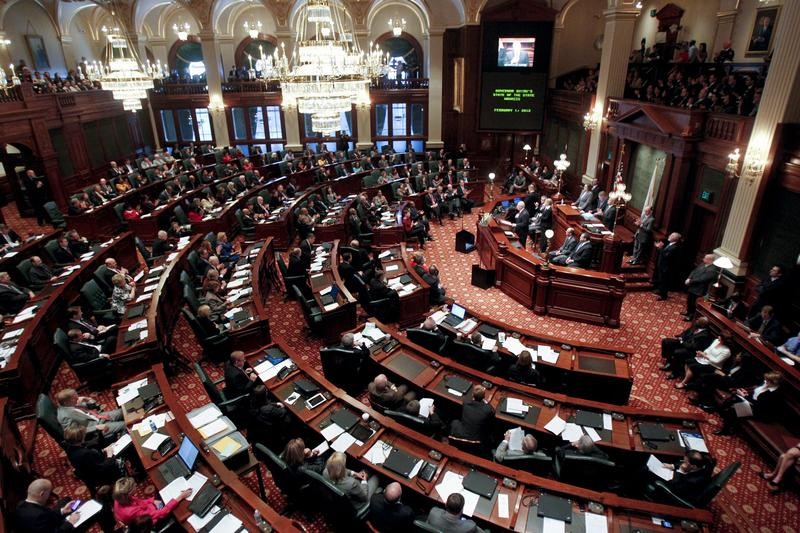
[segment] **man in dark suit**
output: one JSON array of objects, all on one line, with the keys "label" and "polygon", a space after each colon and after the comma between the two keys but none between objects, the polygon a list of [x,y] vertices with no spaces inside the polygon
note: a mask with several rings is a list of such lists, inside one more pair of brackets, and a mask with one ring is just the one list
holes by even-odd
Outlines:
[{"label": "man in dark suit", "polygon": [[437,507],[431,509],[428,515],[426,522],[434,528],[440,531],[450,533],[484,533],[474,521],[463,516],[462,514],[465,501],[463,495],[457,492],[449,495],[446,502],[445,509]]},{"label": "man in dark suit", "polygon": [[442,217],[441,204],[437,199],[434,187],[429,187],[427,193],[423,198],[424,210],[428,218],[432,220],[434,217],[439,220],[440,224],[443,224]]},{"label": "man in dark suit", "polygon": [[153,242],[151,252],[152,257],[159,257],[169,253],[175,249],[175,245],[168,240],[169,238],[167,232],[163,230],[158,230],[157,237]]},{"label": "man in dark suit", "polygon": [[686,321],[691,321],[694,317],[696,310],[696,300],[707,293],[709,285],[718,277],[718,271],[713,264],[715,257],[713,254],[706,254],[703,258],[702,263],[691,272],[685,281],[685,285],[687,288],[687,301],[686,310],[683,314]]},{"label": "man in dark suit", "polygon": [[423,431],[427,434],[436,436],[437,435],[441,435],[445,430],[445,425],[444,423],[435,411],[435,406],[431,403],[427,417],[422,417],[420,414],[420,402],[414,398],[406,404],[400,411],[417,418],[423,421]]},{"label": "man in dark suit", "polygon": [[616,223],[618,210],[617,206],[615,201],[609,201],[606,206],[605,210],[603,212],[603,224],[609,231],[613,231]]},{"label": "man in dark suit", "polygon": [[593,252],[589,236],[589,232],[584,231],[580,236],[577,244],[575,248],[569,256],[559,256],[553,259],[553,263],[580,268],[588,268],[591,264]]},{"label": "man in dark suit", "polygon": [[784,334],[783,329],[780,323],[775,317],[773,306],[766,305],[761,308],[760,314],[750,318],[747,322],[747,327],[751,330],[750,337],[762,340],[774,346],[780,346],[784,340]]},{"label": "man in dark suit", "polygon": [[575,236],[575,229],[569,226],[566,230],[566,234],[565,239],[560,248],[549,252],[551,262],[554,262],[556,257],[562,257],[557,264],[563,264],[577,246],[578,240]]},{"label": "man in dark suit", "polygon": [[705,317],[699,317],[690,328],[688,328],[676,338],[666,338],[661,340],[661,356],[664,362],[659,368],[665,371],[672,371],[670,378],[676,378],[683,370],[685,361],[695,356],[697,352],[705,350],[714,341],[714,335],[709,328],[709,320]]},{"label": "man in dark suit", "polygon": [[11,281],[10,276],[7,272],[0,272],[0,313],[10,315],[16,315],[27,303],[35,294],[27,288],[21,287]]},{"label": "man in dark suit", "polygon": [[60,264],[68,264],[77,262],[78,258],[73,253],[68,244],[68,239],[64,236],[58,237],[58,247],[55,248],[53,254],[55,261]]},{"label": "man in dark suit", "polygon": [[399,409],[406,403],[414,399],[415,395],[413,392],[409,393],[407,385],[396,385],[390,382],[385,374],[379,374],[368,385],[368,389],[370,401],[384,408],[393,409]]},{"label": "man in dark suit", "polygon": [[530,222],[530,214],[526,208],[524,201],[519,201],[516,206],[517,211],[514,222],[514,232],[519,239],[522,248],[525,248],[527,240]]},{"label": "man in dark suit", "polygon": [[341,255],[338,267],[336,268],[341,279],[349,290],[352,285],[352,278],[357,272],[352,263],[352,254],[348,252],[341,253]]},{"label": "man in dark suit", "polygon": [[11,230],[4,224],[0,224],[0,251],[5,251],[10,248],[20,245],[20,238],[18,234],[12,230]]},{"label": "man in dark suit", "polygon": [[627,261],[631,264],[640,264],[643,260],[643,256],[647,250],[652,239],[652,232],[655,220],[652,212],[652,208],[648,206],[643,209],[640,218],[634,223],[638,226],[634,236],[633,250],[631,258]]},{"label": "man in dark suit", "polygon": [[370,262],[370,257],[368,251],[361,247],[360,242],[356,239],[350,240],[350,248],[356,250],[352,257],[352,264],[354,268],[358,271],[363,271],[365,266],[367,266]]},{"label": "man in dark suit", "polygon": [[541,253],[545,253],[547,246],[547,242],[546,231],[553,228],[553,222],[552,199],[547,198],[540,209],[539,226],[539,231],[541,232],[540,249]]},{"label": "man in dark suit", "polygon": [[52,482],[43,478],[35,480],[28,486],[26,499],[18,504],[15,513],[14,525],[16,530],[32,533],[48,533],[72,531],[74,524],[80,519],[80,513],[72,511],[71,506],[74,501],[59,502],[63,507],[56,509],[51,509],[47,507],[52,491]]},{"label": "man in dark suit", "polygon": [[91,342],[91,339],[78,328],[68,330],[69,346],[70,351],[68,363],[72,364],[89,362],[101,358],[108,358],[108,354],[103,353],[100,346]]},{"label": "man in dark suit", "polygon": [[387,533],[403,533],[413,529],[412,525],[415,518],[415,513],[411,507],[401,502],[402,490],[401,485],[396,482],[392,482],[381,492],[376,492],[372,497],[370,501],[370,510],[369,519],[371,524],[379,531]]},{"label": "man in dark suit", "polygon": [[231,353],[229,362],[226,365],[224,374],[225,384],[225,393],[227,398],[233,398],[248,394],[258,385],[257,375],[253,369],[248,367],[245,360],[244,352],[238,350]]},{"label": "man in dark suit", "polygon": [[299,248],[301,252],[301,259],[305,270],[311,269],[310,268],[314,251],[315,234],[311,231],[304,240],[300,241]]},{"label": "man in dark suit", "polygon": [[115,459],[107,457],[106,454],[97,449],[85,446],[84,442],[87,431],[86,426],[73,424],[64,429],[65,452],[78,478],[90,485],[97,487],[104,485],[113,485],[122,474],[120,466]]},{"label": "man in dark suit", "polygon": [[587,212],[591,212],[595,211],[598,207],[599,203],[599,196],[602,191],[602,189],[597,179],[592,180],[592,186],[591,191],[592,197],[587,207]]},{"label": "man in dark suit", "polygon": [[109,333],[110,327],[103,325],[98,325],[91,320],[87,320],[82,314],[82,308],[79,306],[73,306],[68,309],[70,316],[68,323],[69,330],[78,330],[83,334],[84,340],[97,342],[101,342],[101,352],[110,354],[113,353],[116,347],[116,336]]},{"label": "man in dark suit", "polygon": [[659,301],[666,300],[668,296],[668,292],[673,285],[676,272],[680,263],[680,244],[682,237],[680,233],[674,232],[669,235],[666,243],[660,242],[655,245],[659,251],[653,281]]},{"label": "man in dark suit", "polygon": [[29,273],[30,283],[33,288],[41,288],[48,284],[56,279],[56,272],[44,263],[39,256],[31,256],[31,267]]},{"label": "man in dark suit", "polygon": [[757,289],[758,296],[750,309],[748,317],[751,318],[757,316],[763,306],[771,304],[780,317],[787,299],[786,283],[786,279],[783,268],[779,265],[773,265],[770,270],[767,277],[762,280]]},{"label": "man in dark suit", "polygon": [[480,441],[485,444],[488,443],[490,428],[495,416],[495,412],[493,408],[485,402],[485,397],[486,389],[481,385],[477,385],[473,387],[472,395],[472,399],[464,401],[462,409],[461,418],[452,422],[451,427],[451,435],[466,439]]},{"label": "man in dark suit", "polygon": [[711,478],[713,471],[713,462],[708,457],[699,451],[694,450],[688,452],[678,464],[663,463],[663,467],[674,470],[673,478],[666,483],[671,491],[682,498],[688,501],[693,501],[698,497],[701,490],[707,485]]},{"label": "man in dark suit", "polygon": [[[783,377],[780,372],[773,371],[765,373],[763,383],[752,389],[741,388],[736,390],[736,394],[731,396],[719,411],[723,421],[723,425],[719,430],[715,431],[715,435],[731,435],[737,427],[740,418],[753,418],[760,421],[767,422],[781,421],[785,414],[786,400],[783,395],[782,385]],[[737,404],[741,404],[745,409],[740,408]]]}]

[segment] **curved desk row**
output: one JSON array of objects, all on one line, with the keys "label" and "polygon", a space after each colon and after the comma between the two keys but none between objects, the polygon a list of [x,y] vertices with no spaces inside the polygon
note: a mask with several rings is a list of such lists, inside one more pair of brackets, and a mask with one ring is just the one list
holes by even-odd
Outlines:
[{"label": "curved desk row", "polygon": [[[579,410],[604,414],[603,429],[597,428],[601,439],[596,445],[626,461],[638,461],[652,453],[667,457],[683,456],[684,450],[676,438],[665,442],[644,442],[638,430],[638,425],[643,422],[660,423],[670,432],[689,428],[700,433],[698,422],[706,419],[701,415],[668,413],[574,398],[560,393],[542,391],[538,388],[514,382],[484,373],[427,350],[411,342],[394,327],[377,323],[380,328],[398,342],[397,346],[387,353],[381,350],[372,351],[372,359],[382,372],[391,375],[436,399],[442,409],[458,416],[464,397],[449,392],[447,382],[450,376],[457,376],[473,384],[489,383],[493,386],[487,389],[487,400],[497,411],[497,415],[509,428],[520,425],[535,435],[540,442],[564,442],[544,427],[557,415],[568,422]],[[530,407],[524,418],[503,413],[502,404],[507,397],[519,398]]]},{"label": "curved desk row", "polygon": [[340,334],[355,327],[357,320],[357,301],[351,294],[339,276],[338,267],[339,239],[316,247],[315,259],[308,276],[312,294],[316,305],[320,310],[325,343],[338,342]]},{"label": "curved desk row", "polygon": [[622,303],[626,294],[624,276],[571,267],[548,264],[539,256],[521,248],[517,238],[506,233],[508,226],[501,225],[491,217],[486,225],[477,223],[477,247],[481,262],[487,269],[495,271],[496,284],[504,292],[524,305],[533,309],[536,314],[547,315],[612,327],[619,327]]},{"label": "curved desk row", "polygon": [[[128,232],[113,239],[90,258],[79,263],[80,268],[71,271],[40,292],[29,305],[39,305],[34,315],[30,318],[9,326],[4,342],[14,344],[13,353],[0,371],[0,396],[8,396],[12,402],[12,413],[17,417],[32,415],[37,395],[49,386],[60,361],[53,346],[53,336],[57,328],[64,328],[67,315],[67,308],[78,299],[82,285],[92,278],[95,269],[104,263],[105,259],[112,257],[133,273],[141,266],[132,233]],[[12,336],[12,332],[22,330],[19,335]]]},{"label": "curved desk row", "polygon": [[[260,531],[254,519],[254,512],[258,511],[262,517],[277,531],[300,532],[301,528],[293,521],[280,515],[238,477],[241,473],[255,470],[260,479],[259,465],[249,448],[247,465],[233,472],[207,445],[201,445],[205,439],[198,429],[193,425],[180,405],[161,364],[153,365],[152,371],[139,376],[157,384],[163,396],[164,404],[158,411],[171,413],[172,419],[167,422],[160,431],[179,443],[182,435],[187,437],[201,449],[195,470],[207,478],[206,483],[214,483],[223,494],[219,505],[241,520],[247,531]],[[150,435],[142,436],[132,426],[134,422],[138,422],[142,416],[126,419],[136,452],[152,483],[160,490],[167,485],[157,467],[177,452],[177,446],[165,457],[142,447],[143,443]],[[192,514],[189,508],[190,501],[181,501],[173,514],[187,531],[196,531],[187,520]]]},{"label": "curved desk row", "polygon": [[[520,351],[527,349],[534,358],[536,368],[544,382],[538,386],[547,391],[558,392],[575,397],[617,404],[627,404],[634,379],[629,364],[630,352],[610,345],[577,344],[570,340],[546,335],[522,328],[513,328],[502,322],[467,308],[465,317],[475,321],[477,326],[471,331],[479,331],[485,338],[497,340],[498,351],[506,367],[515,362]],[[438,327],[452,339],[461,331],[443,321],[445,313],[441,310],[429,315],[438,322]],[[499,333],[505,333],[506,342],[501,344],[497,338]]]},{"label": "curved desk row", "polygon": [[[421,434],[381,414],[348,395],[318,373],[292,349],[278,342],[279,347],[288,354],[297,368],[282,381],[277,376],[262,380],[276,398],[284,403],[297,419],[307,426],[308,430],[319,437],[316,443],[325,440],[321,431],[330,424],[332,415],[343,408],[358,417],[365,413],[369,416],[371,436],[362,441],[357,441],[347,448],[348,461],[353,469],[366,469],[389,481],[396,481],[404,485],[404,500],[420,502],[424,507],[442,506],[445,500],[436,488],[446,477],[454,475],[462,476],[474,469],[496,480],[497,488],[493,499],[479,498],[473,517],[495,529],[519,531],[541,531],[543,519],[537,515],[535,502],[544,493],[571,499],[573,531],[587,520],[586,504],[594,501],[603,505],[600,511],[606,518],[591,517],[605,523],[609,531],[647,530],[653,516],[696,521],[703,528],[712,521],[711,513],[703,510],[690,510],[621,497],[611,493],[588,490],[541,477],[475,456]],[[436,467],[433,477],[429,482],[419,478],[410,479],[373,462],[388,455],[388,446],[398,448],[409,455],[432,463]],[[295,390],[294,384],[301,379],[309,380],[318,384],[326,398],[325,402],[310,410],[301,399],[289,405],[284,402]],[[253,366],[262,359],[259,352],[248,357]],[[509,488],[502,483],[504,478],[515,480],[517,485]],[[435,460],[428,457],[431,450],[439,452],[443,458]],[[508,500],[507,509],[500,501],[501,497]]]},{"label": "curved desk row", "polygon": [[399,296],[400,306],[398,317],[398,322],[402,327],[419,321],[430,310],[430,286],[417,272],[411,265],[410,253],[414,250],[402,244],[384,249],[379,254],[387,282],[391,286],[395,287]]},{"label": "curved desk row", "polygon": [[60,236],[62,230],[52,229],[47,229],[43,229],[40,233],[24,238],[20,235],[21,244],[15,247],[7,249],[0,259],[0,271],[8,272],[14,282],[24,286],[29,282],[22,276],[16,267],[23,261],[34,256],[40,256],[47,265],[51,262],[48,254],[45,249],[46,243]]}]

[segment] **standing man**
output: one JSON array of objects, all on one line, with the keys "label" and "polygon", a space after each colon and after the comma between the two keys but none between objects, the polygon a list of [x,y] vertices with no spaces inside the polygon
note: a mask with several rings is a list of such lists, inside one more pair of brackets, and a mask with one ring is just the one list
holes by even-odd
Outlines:
[{"label": "standing man", "polygon": [[634,236],[633,251],[631,258],[628,261],[629,264],[638,264],[642,263],[642,255],[646,252],[649,245],[652,240],[652,232],[655,220],[652,211],[652,207],[648,206],[643,209],[640,217],[634,222],[638,226]]},{"label": "standing man", "polygon": [[529,229],[530,215],[527,209],[526,209],[524,201],[519,201],[516,207],[518,212],[515,217],[514,231],[519,239],[523,250],[526,246],[527,238]]},{"label": "standing man", "polygon": [[43,176],[37,176],[33,169],[26,170],[26,187],[29,199],[36,216],[38,224],[42,226],[46,224],[48,219],[43,205],[47,202],[47,193],[45,179]]},{"label": "standing man", "polygon": [[707,293],[709,286],[719,274],[713,263],[716,257],[712,254],[706,254],[703,258],[702,263],[693,270],[685,280],[685,285],[688,289],[686,310],[683,314],[686,322],[693,320],[696,310],[696,300]]},{"label": "standing man", "polygon": [[659,251],[653,282],[655,286],[655,291],[658,295],[658,301],[662,301],[667,299],[669,290],[674,281],[674,277],[680,261],[680,242],[682,238],[681,233],[673,232],[668,237],[666,244],[663,242],[656,243],[656,247]]},{"label": "standing man", "polygon": [[540,211],[541,214],[539,220],[541,236],[540,241],[540,249],[541,253],[545,253],[548,243],[546,232],[548,229],[552,229],[553,223],[552,198],[546,198]]}]

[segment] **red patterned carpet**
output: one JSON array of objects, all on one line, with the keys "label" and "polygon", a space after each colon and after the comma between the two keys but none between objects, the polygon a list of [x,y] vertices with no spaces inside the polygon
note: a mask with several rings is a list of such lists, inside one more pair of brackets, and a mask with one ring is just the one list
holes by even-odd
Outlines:
[{"label": "red patterned carpet", "polygon": [[[438,266],[449,295],[471,308],[504,320],[510,325],[589,342],[607,342],[626,347],[634,354],[631,363],[635,375],[631,404],[640,407],[648,407],[676,412],[693,412],[697,411],[658,369],[660,338],[680,332],[686,326],[680,316],[684,303],[683,296],[673,295],[665,302],[657,302],[652,293],[632,293],[627,296],[622,311],[622,326],[617,330],[535,315],[496,289],[480,290],[469,285],[470,268],[477,260],[477,254],[464,255],[454,252],[454,235],[461,225],[460,220],[432,227],[435,240],[425,250],[427,262]],[[767,494],[766,483],[756,475],[763,469],[772,468],[739,437],[716,437],[710,433],[720,425],[719,417],[709,415],[705,430],[711,450],[721,468],[734,461],[742,461],[743,467],[712,503],[715,520],[714,531],[726,532],[792,533],[800,531],[800,500],[795,492],[785,492],[775,496]],[[319,368],[318,356],[319,342],[305,338],[299,325],[303,319],[296,304],[283,302],[282,296],[272,294],[269,303],[271,329],[274,337],[282,339],[296,348]],[[72,475],[65,456],[50,438],[39,431],[34,456],[36,470],[54,481],[56,494],[86,496],[86,490]],[[187,411],[208,401],[198,380],[192,374],[184,373],[177,376],[172,385]],[[198,351],[187,324],[181,321],[174,337],[176,347],[185,355],[193,356]],[[21,234],[31,227],[28,219],[19,219],[13,206],[2,209],[7,222]],[[53,384],[52,391],[77,384],[74,375],[64,364]],[[269,503],[279,510],[283,508],[282,498],[268,479]],[[325,531],[324,521],[317,519],[310,523],[304,521],[309,531]],[[465,219],[465,227],[473,232],[476,216]],[[108,393],[100,396],[105,405],[113,405],[113,397]],[[218,369],[208,368],[214,377],[220,377]],[[23,431],[28,430],[31,423],[22,423]]]}]

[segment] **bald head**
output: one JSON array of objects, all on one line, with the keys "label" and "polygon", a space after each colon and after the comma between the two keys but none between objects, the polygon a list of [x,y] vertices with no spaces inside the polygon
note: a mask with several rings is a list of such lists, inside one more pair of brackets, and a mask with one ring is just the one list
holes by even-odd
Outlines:
[{"label": "bald head", "polygon": [[35,502],[44,505],[46,504],[52,491],[52,484],[49,480],[42,478],[34,480],[28,487],[27,492],[27,500]]},{"label": "bald head", "polygon": [[399,501],[402,494],[402,490],[401,485],[397,482],[392,482],[385,488],[384,492],[384,496],[387,501],[391,503]]},{"label": "bald head", "polygon": [[670,242],[676,242],[680,241],[682,237],[680,233],[676,232],[674,232],[669,235],[668,240]]},{"label": "bald head", "polygon": [[166,231],[162,230],[159,230],[157,234],[158,239],[162,240],[166,240],[168,237],[168,235]]},{"label": "bald head", "polygon": [[387,387],[388,381],[387,377],[383,374],[378,374],[374,379],[374,383],[377,389],[379,390],[383,390]]},{"label": "bald head", "polygon": [[423,323],[423,329],[430,331],[432,331],[436,329],[436,323],[433,318],[429,317],[428,316]]},{"label": "bald head", "polygon": [[716,257],[714,254],[706,254],[703,259],[703,263],[706,265],[712,265]]}]

